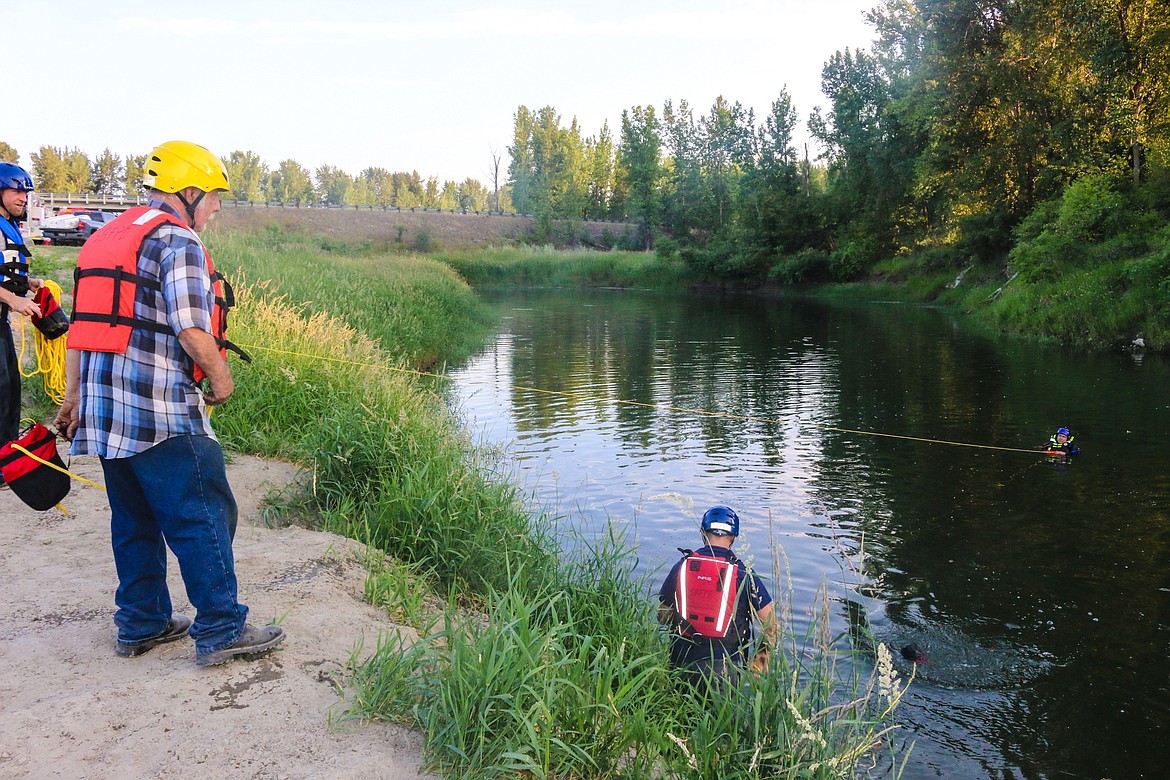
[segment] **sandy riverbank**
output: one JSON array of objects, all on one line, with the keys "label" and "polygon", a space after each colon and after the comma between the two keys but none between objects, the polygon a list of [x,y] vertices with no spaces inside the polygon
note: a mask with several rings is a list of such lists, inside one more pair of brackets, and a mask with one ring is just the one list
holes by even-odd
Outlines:
[{"label": "sandy riverbank", "polygon": [[[68,511],[33,512],[6,489],[0,495],[0,778],[173,778],[196,775],[220,778],[419,778],[422,737],[396,724],[342,722],[344,667],[358,647],[369,653],[381,634],[411,632],[362,600],[364,575],[360,545],[343,537],[296,528],[268,529],[258,523],[263,496],[294,478],[293,466],[239,455],[227,469],[242,512],[235,547],[241,598],[258,624],[280,618],[290,637],[279,651],[257,660],[237,660],[218,667],[196,668],[190,639],[159,647],[135,659],[114,656],[113,594],[117,581],[109,545],[109,509],[103,491],[77,483],[63,504]],[[171,588],[176,611],[193,615],[172,557]],[[94,458],[77,458],[72,465],[77,473],[100,483],[102,470]]]}]

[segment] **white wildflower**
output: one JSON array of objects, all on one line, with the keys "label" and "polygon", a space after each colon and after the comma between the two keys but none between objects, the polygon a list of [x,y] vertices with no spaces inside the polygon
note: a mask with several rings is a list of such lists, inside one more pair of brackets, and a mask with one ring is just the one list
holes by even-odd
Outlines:
[{"label": "white wildflower", "polygon": [[877,647],[877,666],[879,695],[885,698],[892,703],[900,694],[898,675],[893,663],[891,654],[887,646],[883,643],[879,643]]},{"label": "white wildflower", "polygon": [[802,732],[800,739],[809,741],[822,747],[826,747],[827,743],[824,737],[816,729],[811,722],[802,715],[793,702],[790,699],[787,704]]},{"label": "white wildflower", "polygon": [[687,758],[688,766],[693,770],[698,768],[698,764],[696,759],[690,752],[684,740],[668,732],[667,733],[667,737],[680,747]]}]

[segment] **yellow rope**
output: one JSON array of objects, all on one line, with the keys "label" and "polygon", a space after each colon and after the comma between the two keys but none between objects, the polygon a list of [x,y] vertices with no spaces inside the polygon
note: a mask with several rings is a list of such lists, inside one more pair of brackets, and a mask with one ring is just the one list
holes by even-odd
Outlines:
[{"label": "yellow rope", "polygon": [[[818,425],[812,425],[816,429],[828,431],[972,448],[1037,455],[1046,454],[1043,450],[1016,448],[927,438]],[[339,358],[307,354],[257,345],[240,343],[239,346],[246,349],[266,351],[290,356],[327,361],[434,378],[451,379],[449,375],[399,368],[392,366],[373,364]],[[783,421],[767,418],[726,413],[697,409],[619,399],[614,399],[615,403],[632,406],[659,409],[689,414],[735,420],[782,424]],[[555,391],[512,384],[513,389],[577,399],[592,400],[593,396],[563,391]]]},{"label": "yellow rope", "polygon": [[[239,347],[314,360],[320,360],[379,370],[386,370],[428,378],[451,379],[447,375],[332,357],[308,354],[251,344],[240,343]],[[969,443],[818,425],[813,425],[815,429],[852,434],[990,450],[1033,454],[1047,454],[1043,451]],[[691,408],[615,399],[616,403],[740,421],[750,421],[781,424],[780,420],[753,416],[732,414]],[[41,459],[13,442],[12,446],[42,464],[61,472],[78,481],[105,490],[104,486],[88,480]],[[592,396],[583,394],[517,385],[511,385],[514,389],[563,397],[592,400]]]},{"label": "yellow rope", "polygon": [[104,485],[94,482],[75,474],[55,464],[50,461],[46,461],[15,442],[11,442],[10,446],[14,449],[22,453],[41,464],[47,466],[68,476],[78,481],[105,491]]},{"label": "yellow rope", "polygon": [[[35,369],[26,374],[23,368],[29,341],[26,332],[27,324],[22,316],[21,321],[21,343],[18,362],[21,375],[27,378],[34,376],[39,373],[43,375],[43,387],[48,396],[58,407],[63,404],[66,386],[66,338],[62,336],[52,340],[47,339],[38,328],[33,328],[33,351],[35,355]],[[60,286],[54,280],[43,280],[60,306],[62,293]]]}]

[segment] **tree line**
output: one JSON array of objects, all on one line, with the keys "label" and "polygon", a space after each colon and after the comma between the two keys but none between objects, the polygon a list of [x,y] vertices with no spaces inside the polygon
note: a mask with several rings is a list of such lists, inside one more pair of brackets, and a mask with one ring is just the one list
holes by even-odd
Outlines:
[{"label": "tree line", "polygon": [[[377,167],[366,168],[354,177],[335,166],[324,164],[312,171],[291,159],[282,161],[274,168],[269,168],[255,152],[236,150],[224,158],[232,188],[228,197],[239,200],[280,202],[295,205],[348,205],[510,211],[511,204],[507,191],[493,190],[470,176],[461,182],[440,181],[435,177],[422,178],[418,172],[393,172]],[[89,193],[108,196],[141,194],[145,155],[120,156],[107,149],[92,159],[78,148],[43,146],[31,155],[31,168],[37,189],[44,192]],[[0,141],[0,160],[18,161],[17,151],[9,144]]]},{"label": "tree line", "polygon": [[[796,282],[855,279],[884,258],[916,253],[939,268],[1010,259],[1027,273],[1041,277],[1086,243],[1170,216],[1170,4],[1156,0],[884,0],[866,16],[877,35],[870,49],[837,51],[822,68],[822,89],[829,103],[810,112],[806,127],[821,147],[816,158],[794,144],[800,118],[785,87],[762,116],[721,96],[704,112],[681,100],[623,109],[618,126],[585,135],[574,117],[566,126],[556,108],[517,108],[504,183],[496,154],[491,189],[471,177],[459,183],[369,167],[356,176],[328,164],[311,171],[289,159],[270,170],[253,151],[233,151],[226,160],[236,199],[304,204],[413,206],[515,211],[536,215],[538,238],[551,238],[564,220],[594,218],[636,223],[638,234],[621,239],[629,248],[654,246],[710,275]],[[40,190],[135,193],[141,185],[142,156],[117,157],[107,149],[93,161],[77,149],[43,147],[31,157]],[[0,158],[16,152],[0,143]]]},{"label": "tree line", "polygon": [[822,88],[829,106],[811,111],[807,128],[824,150],[813,161],[793,144],[799,117],[785,88],[762,117],[720,96],[706,112],[696,112],[685,100],[623,110],[616,139],[605,124],[597,135],[583,139],[575,119],[564,127],[555,108],[518,108],[508,174],[517,208],[548,219],[599,216],[639,223],[643,239],[709,273],[721,276],[771,276],[785,282],[855,278],[884,258],[917,252],[940,266],[999,260],[1029,241],[1012,259],[1044,268],[1084,239],[1103,239],[1143,219],[1156,222],[1170,214],[1170,4],[1153,0],[885,0],[866,16],[877,33],[871,49],[838,51],[822,68]]}]

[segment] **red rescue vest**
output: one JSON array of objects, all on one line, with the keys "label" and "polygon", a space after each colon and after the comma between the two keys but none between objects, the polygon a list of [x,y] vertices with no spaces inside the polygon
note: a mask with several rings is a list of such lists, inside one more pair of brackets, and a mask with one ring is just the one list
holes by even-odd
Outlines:
[{"label": "red rescue vest", "polygon": [[[141,287],[162,295],[162,282],[138,274],[137,259],[143,241],[163,224],[170,223],[189,231],[188,227],[177,217],[163,210],[142,206],[132,208],[90,236],[82,248],[75,273],[74,310],[67,345],[70,349],[125,353],[134,328],[175,335],[169,324],[135,318],[134,311],[137,289]],[[227,314],[234,302],[233,292],[223,276],[215,271],[210,255],[203,249],[215,298],[212,316],[212,333],[219,347],[220,354],[226,361],[226,350],[230,348],[250,363],[250,358],[224,337],[227,327]],[[199,382],[206,374],[195,364],[194,381]]]},{"label": "red rescue vest", "polygon": [[701,636],[716,639],[738,638],[730,631],[735,622],[738,593],[738,561],[734,556],[727,558],[710,555],[700,555],[688,550],[682,550],[686,556],[679,570],[675,590],[675,609],[682,621],[680,629],[684,636]]}]

